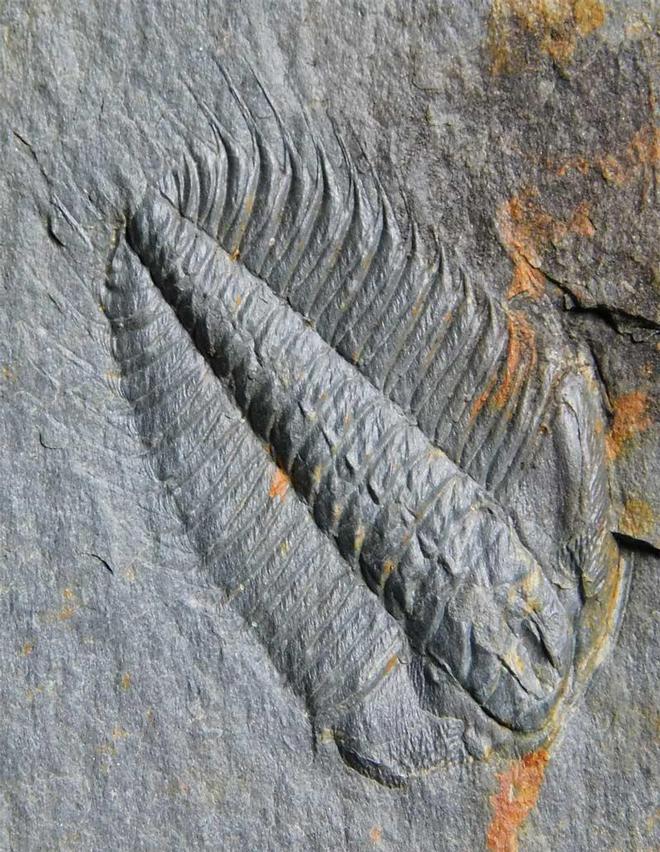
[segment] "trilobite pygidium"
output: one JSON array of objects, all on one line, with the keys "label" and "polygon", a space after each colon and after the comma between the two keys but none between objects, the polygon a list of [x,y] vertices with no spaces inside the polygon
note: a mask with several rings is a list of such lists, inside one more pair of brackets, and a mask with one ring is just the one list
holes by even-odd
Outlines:
[{"label": "trilobite pygidium", "polygon": [[[519,311],[505,310],[460,274],[451,275],[443,253],[429,265],[418,246],[413,224],[402,228],[375,179],[360,177],[347,154],[334,166],[318,144],[309,164],[278,121],[279,145],[269,143],[237,94],[248,145],[200,106],[200,127],[208,126],[208,144],[194,142],[179,165],[143,195],[115,255],[107,305],[124,394],[132,404],[139,433],[151,451],[152,465],[200,558],[251,625],[294,690],[305,700],[318,730],[330,732],[351,765],[387,783],[500,745],[532,749],[554,730],[557,706],[569,700],[590,673],[616,618],[620,574],[618,554],[609,530],[602,420],[588,367],[574,352],[545,350],[539,334]],[[275,461],[289,490],[278,499],[267,496]]]}]

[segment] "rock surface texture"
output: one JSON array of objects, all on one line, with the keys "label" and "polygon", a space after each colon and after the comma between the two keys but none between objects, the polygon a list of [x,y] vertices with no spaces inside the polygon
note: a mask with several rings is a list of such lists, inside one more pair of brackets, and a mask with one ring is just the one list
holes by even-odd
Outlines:
[{"label": "rock surface texture", "polygon": [[595,0],[494,0],[482,3],[192,3],[8,2],[0,9],[2,142],[0,352],[2,558],[0,562],[0,849],[639,850],[657,848],[657,567],[660,532],[657,371],[659,362],[657,31],[654,3]]}]

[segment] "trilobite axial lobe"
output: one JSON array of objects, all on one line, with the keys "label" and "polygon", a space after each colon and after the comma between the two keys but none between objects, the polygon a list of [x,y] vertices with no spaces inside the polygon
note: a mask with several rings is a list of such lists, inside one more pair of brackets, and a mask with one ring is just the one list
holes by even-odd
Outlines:
[{"label": "trilobite axial lobe", "polygon": [[529,732],[541,726],[560,692],[571,661],[571,634],[565,612],[541,567],[519,539],[511,523],[489,494],[427,439],[410,419],[316,333],[303,317],[184,217],[167,196],[150,190],[131,221],[127,238],[157,286],[252,426],[307,505],[319,529],[334,541],[340,553],[404,628],[412,650],[429,666],[446,671],[474,697],[484,711],[509,728]]}]

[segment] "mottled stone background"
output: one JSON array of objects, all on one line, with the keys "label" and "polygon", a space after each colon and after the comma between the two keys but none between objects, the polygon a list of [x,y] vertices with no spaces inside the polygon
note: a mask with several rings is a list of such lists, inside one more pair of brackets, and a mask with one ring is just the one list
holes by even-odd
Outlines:
[{"label": "mottled stone background", "polygon": [[[58,0],[8,0],[0,6],[1,128],[0,448],[2,529],[0,571],[0,848],[10,850],[255,849],[499,850],[643,850],[657,848],[658,692],[656,670],[657,551],[660,535],[657,387],[659,302],[658,240],[657,6],[650,0],[494,0],[490,2],[267,2]],[[242,624],[220,607],[216,590],[163,545],[149,517],[146,474],[104,449],[104,390],[66,357],[67,343],[101,370],[102,354],[68,307],[68,293],[102,276],[122,211],[153,171],[158,153],[176,151],[177,137],[168,118],[184,80],[204,98],[212,98],[214,56],[238,73],[246,60],[257,70],[284,111],[295,117],[301,105],[319,126],[330,114],[344,134],[358,140],[401,207],[405,197],[428,240],[433,232],[454,251],[467,270],[542,323],[589,343],[610,413],[608,440],[617,531],[633,572],[628,605],[617,643],[548,753],[420,778],[404,790],[385,789],[345,768],[332,746],[314,748],[309,724],[300,706]],[[182,124],[199,120],[177,112]]]}]

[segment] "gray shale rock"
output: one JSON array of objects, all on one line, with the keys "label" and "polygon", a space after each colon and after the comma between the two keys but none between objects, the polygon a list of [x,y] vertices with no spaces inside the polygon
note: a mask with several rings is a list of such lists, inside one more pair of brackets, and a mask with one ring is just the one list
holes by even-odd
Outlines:
[{"label": "gray shale rock", "polygon": [[0,10],[2,140],[0,365],[2,557],[0,561],[0,848],[10,850],[350,849],[639,850],[657,848],[657,554],[660,547],[657,384],[658,354],[657,13],[653,3],[564,0],[419,3],[103,2],[7,3]]}]

